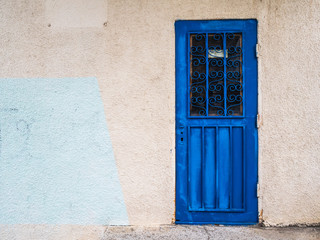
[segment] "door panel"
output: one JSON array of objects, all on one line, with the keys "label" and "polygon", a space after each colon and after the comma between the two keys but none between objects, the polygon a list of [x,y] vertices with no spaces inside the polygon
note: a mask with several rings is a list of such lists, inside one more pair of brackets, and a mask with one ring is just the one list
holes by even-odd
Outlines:
[{"label": "door panel", "polygon": [[257,40],[257,20],[218,20],[216,21],[176,21],[176,32],[176,177],[176,223],[212,223],[235,224],[253,224],[257,222],[258,216],[256,191],[257,177],[257,130],[255,126],[255,120],[257,113],[257,62],[255,56],[255,47]]},{"label": "door panel", "polygon": [[188,167],[189,203],[189,211],[244,211],[243,194],[244,187],[243,182],[244,171],[243,150],[244,126],[208,126],[204,127],[194,126],[189,126]]}]

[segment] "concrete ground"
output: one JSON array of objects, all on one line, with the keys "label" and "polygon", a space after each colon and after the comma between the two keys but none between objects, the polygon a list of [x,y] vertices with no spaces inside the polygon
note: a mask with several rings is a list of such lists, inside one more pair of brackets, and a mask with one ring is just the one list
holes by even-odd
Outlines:
[{"label": "concrete ground", "polygon": [[266,239],[271,240],[276,239],[278,240],[287,239],[320,240],[320,227],[293,227],[271,228],[249,227],[237,227],[213,226],[205,225],[207,226],[187,225],[165,225],[157,227],[115,227],[117,226],[106,227],[102,240],[118,240],[135,239],[143,240],[147,239],[176,240],[182,240],[186,239],[190,240],[195,239],[206,239],[204,240],[215,239],[231,240],[235,239],[239,240],[250,239],[257,239],[262,240]]},{"label": "concrete ground", "polygon": [[320,227],[294,227],[272,228],[251,227],[223,226],[214,226],[208,225],[204,226],[192,225],[161,225],[156,227],[120,226],[98,226],[64,225],[0,225],[0,240],[130,240],[149,240],[147,239],[162,240],[203,240],[218,239],[226,240],[237,239],[241,240],[248,239],[289,240],[299,239],[304,240],[320,240]]}]

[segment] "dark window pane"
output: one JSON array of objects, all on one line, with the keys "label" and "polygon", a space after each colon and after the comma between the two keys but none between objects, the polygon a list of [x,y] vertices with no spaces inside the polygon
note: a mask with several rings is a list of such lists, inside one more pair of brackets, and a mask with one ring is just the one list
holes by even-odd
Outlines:
[{"label": "dark window pane", "polygon": [[206,44],[206,34],[191,34],[190,37],[190,116],[206,116],[207,114],[206,103],[207,99],[206,92],[206,65],[207,61]]}]

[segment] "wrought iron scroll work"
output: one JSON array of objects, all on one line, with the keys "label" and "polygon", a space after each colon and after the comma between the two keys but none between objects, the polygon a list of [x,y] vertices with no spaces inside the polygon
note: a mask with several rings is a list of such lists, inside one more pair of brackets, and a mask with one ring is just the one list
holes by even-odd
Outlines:
[{"label": "wrought iron scroll work", "polygon": [[242,37],[240,33],[226,33],[226,48],[228,51],[228,57],[226,63],[226,86],[227,90],[226,109],[226,116],[243,116],[243,82],[242,59]]},{"label": "wrought iron scroll work", "polygon": [[242,33],[199,33],[197,34],[190,34],[190,72],[190,91],[190,116],[198,116],[203,117],[207,116],[218,117],[243,116],[243,76],[242,63],[243,59],[242,40]]},{"label": "wrought iron scroll work", "polygon": [[207,52],[206,45],[206,34],[197,34],[191,35],[190,42],[191,42],[190,55],[191,64],[190,65],[191,72],[190,73],[191,80],[190,89],[190,97],[191,101],[190,108],[191,115],[196,116],[207,116],[207,112],[206,103],[207,99],[206,92],[207,91],[206,86],[206,80],[207,76],[206,73],[207,55],[206,50]]}]

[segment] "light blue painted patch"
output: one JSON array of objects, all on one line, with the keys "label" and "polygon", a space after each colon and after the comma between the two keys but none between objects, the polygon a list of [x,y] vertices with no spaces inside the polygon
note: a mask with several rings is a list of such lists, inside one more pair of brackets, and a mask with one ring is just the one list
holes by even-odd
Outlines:
[{"label": "light blue painted patch", "polygon": [[98,84],[96,78],[69,78],[65,79],[0,79],[0,127],[1,131],[0,162],[0,224],[97,224],[124,225],[128,224],[128,219],[111,144],[106,123],[103,105],[100,96]]}]

